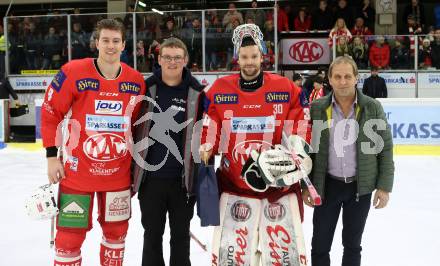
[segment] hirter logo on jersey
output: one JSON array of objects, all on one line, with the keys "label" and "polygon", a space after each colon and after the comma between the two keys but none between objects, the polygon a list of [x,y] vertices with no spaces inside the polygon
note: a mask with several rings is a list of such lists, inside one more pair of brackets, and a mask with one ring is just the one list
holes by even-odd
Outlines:
[{"label": "hirter logo on jersey", "polygon": [[61,69],[55,76],[53,79],[51,83],[51,87],[55,89],[58,93],[59,92],[66,78],[66,76],[65,74]]},{"label": "hirter logo on jersey", "polygon": [[217,104],[237,104],[238,102],[238,94],[215,94],[214,97],[214,103]]},{"label": "hirter logo on jersey", "polygon": [[116,160],[121,158],[126,155],[128,150],[126,142],[123,137],[112,133],[105,133],[101,134],[96,134],[89,137],[83,144],[83,150],[86,156],[90,159],[96,161],[104,162]]},{"label": "hirter logo on jersey", "polygon": [[267,103],[278,103],[289,102],[290,100],[290,96],[289,92],[269,92],[265,94],[265,98]]},{"label": "hirter logo on jersey", "polygon": [[95,100],[95,113],[98,114],[106,114],[117,115],[121,115],[122,113],[123,102],[121,101],[115,101],[99,100]]},{"label": "hirter logo on jersey", "polygon": [[96,79],[86,78],[85,79],[81,79],[76,81],[77,90],[80,92],[88,91],[89,90],[94,91],[98,91],[100,86],[100,82]]},{"label": "hirter logo on jersey", "polygon": [[230,210],[231,217],[236,221],[239,222],[243,222],[247,221],[250,217],[251,215],[251,211],[252,211],[250,206],[246,201],[238,200],[240,201],[236,201],[232,206]]},{"label": "hirter logo on jersey", "polygon": [[141,87],[139,84],[131,82],[120,82],[119,85],[119,91],[123,93],[129,93],[138,95],[140,91]]}]

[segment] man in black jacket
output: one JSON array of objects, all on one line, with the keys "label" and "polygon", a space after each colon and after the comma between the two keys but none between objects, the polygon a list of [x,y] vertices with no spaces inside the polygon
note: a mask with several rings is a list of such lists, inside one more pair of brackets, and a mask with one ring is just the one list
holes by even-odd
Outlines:
[{"label": "man in black jacket", "polygon": [[142,101],[142,106],[136,126],[134,138],[133,189],[138,195],[142,217],[141,221],[145,230],[143,251],[142,266],[165,266],[162,251],[162,238],[168,213],[171,236],[170,245],[170,266],[190,266],[190,235],[189,230],[194,208],[195,198],[193,194],[194,179],[197,172],[197,167],[191,154],[191,140],[194,124],[201,118],[202,112],[200,100],[203,95],[203,88],[186,67],[189,59],[187,48],[181,40],[172,37],[167,39],[161,44],[158,59],[159,66],[153,71],[153,75],[146,80],[147,94],[147,100]]},{"label": "man in black jacket", "polygon": [[387,87],[384,79],[383,78],[378,76],[378,68],[373,66],[372,68],[371,66],[371,75],[369,78],[365,79],[362,91],[364,94],[369,96],[373,98],[387,98]]}]

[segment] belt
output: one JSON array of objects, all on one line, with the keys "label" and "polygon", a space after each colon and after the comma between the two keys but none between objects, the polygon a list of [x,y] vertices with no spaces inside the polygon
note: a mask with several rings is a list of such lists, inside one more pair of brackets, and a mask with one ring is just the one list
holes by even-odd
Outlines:
[{"label": "belt", "polygon": [[327,173],[327,176],[338,181],[340,181],[346,183],[353,183],[351,182],[355,181],[355,177],[354,176],[350,177],[342,177],[334,176],[330,174]]}]

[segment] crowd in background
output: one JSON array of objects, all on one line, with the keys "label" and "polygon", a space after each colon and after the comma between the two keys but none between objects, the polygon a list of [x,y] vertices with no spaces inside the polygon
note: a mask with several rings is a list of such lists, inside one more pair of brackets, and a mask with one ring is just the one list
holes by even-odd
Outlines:
[{"label": "crowd in background", "polygon": [[[365,69],[373,66],[382,69],[413,69],[415,54],[418,54],[418,68],[423,69],[440,69],[440,25],[425,25],[425,11],[423,5],[416,0],[411,0],[403,12],[405,31],[400,33],[408,36],[374,36],[375,10],[370,0],[357,1],[349,4],[347,0],[322,0],[313,2],[315,6],[300,6],[293,9],[291,5],[276,6],[278,14],[276,23],[279,31],[295,31],[304,32],[325,31],[329,32],[329,47],[335,46],[336,56],[349,55],[356,61],[360,69]],[[189,67],[194,71],[203,71],[202,23],[204,23],[206,31],[205,66],[207,71],[226,71],[239,69],[237,62],[233,55],[233,48],[230,41],[234,29],[239,25],[245,23],[255,23],[262,29],[268,53],[265,57],[263,65],[265,70],[273,70],[275,61],[274,49],[275,45],[275,23],[272,9],[260,9],[257,1],[252,1],[247,9],[237,9],[234,3],[230,3],[226,10],[206,10],[204,22],[202,20],[202,12],[169,12],[162,15],[155,13],[133,13],[134,6],[128,7],[127,13],[122,20],[127,29],[126,48],[122,55],[121,61],[133,66],[136,59],[138,71],[151,72],[157,59],[159,44],[165,39],[172,36],[182,39],[188,47],[190,58]],[[67,17],[55,15],[46,17],[9,17],[7,26],[9,50],[10,74],[19,74],[21,70],[50,69],[57,69],[68,60]],[[72,59],[97,56],[93,30],[96,22],[105,16],[81,14],[79,9],[75,9],[71,17],[71,53]],[[133,27],[136,27],[136,44],[133,45]],[[416,48],[416,39],[419,44]]]}]

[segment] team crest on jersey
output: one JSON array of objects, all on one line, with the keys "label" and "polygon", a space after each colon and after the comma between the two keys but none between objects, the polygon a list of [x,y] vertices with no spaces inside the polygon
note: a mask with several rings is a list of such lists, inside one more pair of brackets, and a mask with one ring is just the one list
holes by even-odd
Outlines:
[{"label": "team crest on jersey", "polygon": [[138,95],[140,92],[141,87],[139,84],[131,82],[120,82],[119,85],[119,92],[125,93],[129,93]]},{"label": "team crest on jersey", "polygon": [[86,78],[85,79],[81,79],[76,81],[77,90],[80,92],[88,91],[89,90],[94,91],[98,91],[100,86],[100,82],[96,79]]},{"label": "team crest on jersey", "polygon": [[250,206],[246,201],[240,200],[235,202],[234,203],[230,210],[231,217],[236,221],[239,222],[243,222],[247,221],[250,217],[252,212],[252,210]]},{"label": "team crest on jersey", "polygon": [[265,98],[267,103],[278,103],[289,102],[290,100],[290,96],[289,92],[269,92],[265,94]]},{"label": "team crest on jersey", "polygon": [[237,104],[238,102],[238,94],[215,94],[214,97],[214,103],[217,104]]},{"label": "team crest on jersey", "polygon": [[51,87],[55,89],[58,93],[59,92],[63,84],[66,79],[66,75],[65,74],[61,69],[55,76],[52,81],[51,83]]}]

